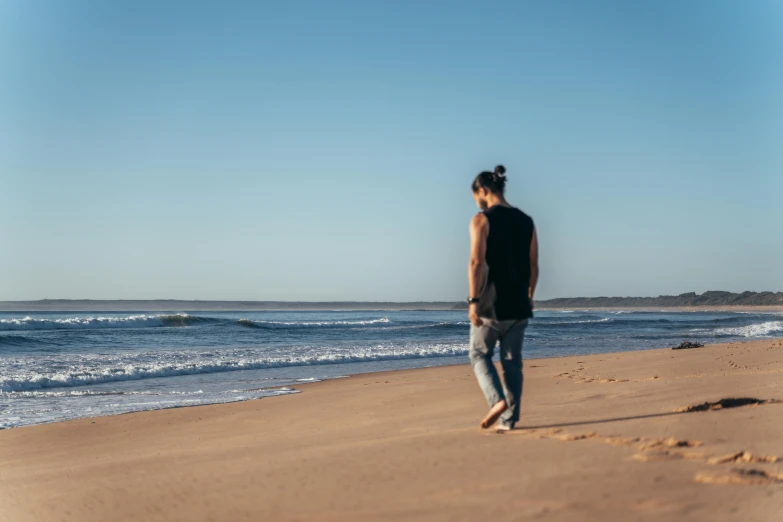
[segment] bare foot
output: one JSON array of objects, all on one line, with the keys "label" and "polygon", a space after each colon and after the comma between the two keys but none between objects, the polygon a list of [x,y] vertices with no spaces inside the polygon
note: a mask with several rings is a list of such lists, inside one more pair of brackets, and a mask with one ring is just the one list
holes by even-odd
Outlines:
[{"label": "bare foot", "polygon": [[490,410],[486,417],[482,421],[480,425],[481,429],[487,429],[494,425],[507,408],[506,400],[501,400],[494,405]]}]

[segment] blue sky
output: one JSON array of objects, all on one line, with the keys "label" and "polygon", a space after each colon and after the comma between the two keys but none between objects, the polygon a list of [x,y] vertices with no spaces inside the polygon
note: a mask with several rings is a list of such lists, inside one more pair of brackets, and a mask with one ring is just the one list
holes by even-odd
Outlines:
[{"label": "blue sky", "polygon": [[783,290],[783,146],[783,3],[775,1],[592,2],[134,2],[5,0],[0,7],[0,300],[51,298],[153,298],[279,300],[459,300],[465,298],[469,220],[476,210],[468,189],[475,174],[502,162],[509,171],[508,199],[534,217],[540,236],[542,275],[538,296],[652,295],[710,290]]}]

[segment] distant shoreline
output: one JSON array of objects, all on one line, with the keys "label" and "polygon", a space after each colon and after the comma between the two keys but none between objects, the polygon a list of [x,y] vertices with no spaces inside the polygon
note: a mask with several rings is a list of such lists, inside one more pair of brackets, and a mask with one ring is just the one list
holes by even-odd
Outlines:
[{"label": "distant shoreline", "polygon": [[404,303],[382,302],[312,302],[214,301],[156,300],[42,300],[38,301],[0,301],[0,312],[129,312],[172,311],[192,312],[215,311],[233,312],[250,311],[391,311],[395,310],[406,311],[442,311],[458,309],[458,305],[453,302],[412,302]]},{"label": "distant shoreline", "polygon": [[[37,301],[0,301],[0,312],[148,312],[152,311],[167,312],[202,312],[285,311],[466,311],[467,303],[441,302],[289,302],[265,301],[197,301],[173,300],[39,300]],[[652,304],[624,306],[620,305],[595,306],[583,305],[584,301],[577,299],[554,299],[535,303],[538,311],[563,311],[567,310],[617,312],[648,312],[671,311],[687,312],[712,311],[783,312],[783,304],[761,305],[732,304],[658,305]],[[638,298],[642,300],[658,298]],[[635,298],[616,298],[622,300]],[[567,304],[561,301],[572,301]]]},{"label": "distant shoreline", "polygon": [[706,306],[656,306],[622,307],[564,307],[538,306],[535,310],[542,311],[567,311],[622,312],[719,312],[723,311],[730,312],[783,312],[783,306],[756,306],[734,305],[710,305]]}]

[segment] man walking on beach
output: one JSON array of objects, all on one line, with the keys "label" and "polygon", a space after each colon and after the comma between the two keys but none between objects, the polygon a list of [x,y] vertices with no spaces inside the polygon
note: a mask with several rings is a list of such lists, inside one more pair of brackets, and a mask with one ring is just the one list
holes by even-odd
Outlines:
[{"label": "man walking on beach", "polygon": [[[506,179],[504,166],[497,166],[494,172],[481,172],[472,184],[473,197],[482,211],[473,218],[470,225],[471,249],[469,269],[469,314],[471,325],[469,354],[474,373],[491,408],[481,423],[482,430],[497,424],[496,429],[513,429],[519,417],[523,381],[522,368],[522,347],[528,320],[533,314],[533,297],[538,278],[538,251],[537,236],[533,220],[523,212],[511,206],[504,198]],[[503,373],[503,385],[492,361],[493,352],[499,340]]]}]

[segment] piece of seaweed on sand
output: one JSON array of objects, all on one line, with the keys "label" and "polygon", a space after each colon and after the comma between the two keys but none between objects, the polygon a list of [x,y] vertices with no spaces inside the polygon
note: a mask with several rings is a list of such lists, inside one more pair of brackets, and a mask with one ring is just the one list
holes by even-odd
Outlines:
[{"label": "piece of seaweed on sand", "polygon": [[672,348],[674,350],[687,349],[696,348],[700,348],[704,346],[704,344],[696,342],[683,341],[680,345],[679,345]]}]

